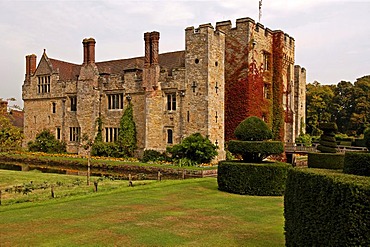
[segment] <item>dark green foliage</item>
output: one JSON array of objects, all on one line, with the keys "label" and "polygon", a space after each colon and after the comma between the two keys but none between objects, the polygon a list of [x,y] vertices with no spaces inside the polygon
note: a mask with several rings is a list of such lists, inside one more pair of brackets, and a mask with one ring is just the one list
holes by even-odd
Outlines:
[{"label": "dark green foliage", "polygon": [[103,142],[97,141],[99,142],[94,142],[92,146],[91,153],[92,156],[96,156],[113,157],[125,157],[125,156],[121,151],[120,147],[115,143],[109,142]]},{"label": "dark green foliage", "polygon": [[264,121],[263,121],[257,117],[252,116],[246,119],[238,125],[235,131],[235,136],[239,139],[229,141],[228,146],[228,150],[233,154],[242,156],[244,162],[260,162],[267,157],[272,154],[280,154],[284,152],[283,144],[278,141],[266,141],[272,138],[272,133]]},{"label": "dark green foliage", "polygon": [[370,246],[370,179],[358,176],[342,174],[337,171],[312,169],[289,169],[284,199],[285,232],[286,246]]},{"label": "dark green foliage", "polygon": [[370,128],[367,128],[364,132],[364,138],[365,144],[369,151],[370,151]]},{"label": "dark green foliage", "polygon": [[311,147],[312,145],[312,137],[308,134],[300,134],[296,139],[296,143],[298,143],[302,144],[307,147]]},{"label": "dark green foliage", "polygon": [[335,132],[337,131],[337,127],[335,123],[320,123],[319,127],[323,132],[319,143],[320,145],[316,148],[320,151],[324,153],[336,153],[337,151],[337,146],[335,136]]},{"label": "dark green foliage", "polygon": [[36,137],[35,141],[30,141],[28,144],[29,151],[35,152],[56,153],[65,153],[66,151],[66,144],[63,142],[58,141],[52,133],[48,130],[44,130],[37,134]]},{"label": "dark green foliage", "polygon": [[334,169],[343,169],[344,165],[344,154],[340,153],[309,153],[308,156],[308,167],[311,168]]},{"label": "dark green foliage", "polygon": [[165,153],[157,152],[159,151],[149,149],[144,151],[143,158],[141,160],[142,162],[157,161],[164,161],[168,158],[167,157]]},{"label": "dark green foliage", "polygon": [[167,152],[171,154],[172,159],[177,160],[181,159],[186,158],[194,162],[194,164],[208,163],[218,154],[216,150],[217,146],[211,143],[209,139],[204,137],[199,133],[195,133],[185,138],[182,142],[171,147],[167,147]]},{"label": "dark green foliage", "polygon": [[248,141],[230,140],[228,146],[229,152],[236,154],[240,154],[243,158],[243,162],[260,162],[264,159],[273,154],[280,154],[284,152],[284,147],[281,141]]},{"label": "dark green foliage", "polygon": [[101,142],[103,141],[102,134],[102,126],[103,124],[102,119],[103,118],[99,117],[98,118],[96,121],[98,128],[98,129],[94,142]]},{"label": "dark green foliage", "polygon": [[354,141],[355,142],[351,144],[354,146],[363,147],[367,147],[366,144],[366,143],[365,139],[357,138],[355,138]]},{"label": "dark green foliage", "polygon": [[235,130],[234,134],[235,134],[236,138],[241,141],[258,141],[267,140],[272,138],[272,133],[271,131],[266,124],[266,123],[259,118],[254,116],[250,117],[249,117],[240,123]]},{"label": "dark green foliage", "polygon": [[127,106],[122,117],[120,121],[120,127],[119,131],[118,142],[117,142],[123,153],[127,154],[129,156],[133,156],[135,151],[137,147],[136,130],[136,126],[133,117],[133,106],[131,102],[127,105]]},{"label": "dark green foliage", "polygon": [[347,152],[345,153],[343,173],[358,175],[363,176],[370,176],[370,153],[351,152]]},{"label": "dark green foliage", "polygon": [[286,163],[262,163],[258,164],[250,163],[242,163],[234,161],[223,161],[219,163],[218,170],[218,186],[219,190],[238,194],[242,194],[264,196],[276,196],[284,194],[286,178],[287,178],[288,170],[291,169],[291,165]]}]

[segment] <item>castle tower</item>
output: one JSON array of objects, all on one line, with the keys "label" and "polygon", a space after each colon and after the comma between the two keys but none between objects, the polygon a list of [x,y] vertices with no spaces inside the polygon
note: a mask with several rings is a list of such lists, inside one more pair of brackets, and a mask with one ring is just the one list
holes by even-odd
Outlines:
[{"label": "castle tower", "polygon": [[224,67],[225,34],[221,31],[215,31],[211,24],[199,25],[199,28],[190,27],[186,29],[185,70],[186,68],[185,83],[186,92],[183,112],[184,116],[184,134],[187,136],[193,133],[199,132],[204,136],[208,136],[211,141],[219,147],[218,151],[219,155],[218,159],[225,158],[224,147],[224,94],[225,90]]},{"label": "castle tower", "polygon": [[294,93],[295,99],[294,103],[295,119],[295,136],[298,137],[301,133],[305,134],[305,128],[306,122],[305,124],[306,116],[305,108],[306,104],[306,72],[305,68],[301,68],[299,65],[295,65],[294,68],[294,89],[295,95]]}]

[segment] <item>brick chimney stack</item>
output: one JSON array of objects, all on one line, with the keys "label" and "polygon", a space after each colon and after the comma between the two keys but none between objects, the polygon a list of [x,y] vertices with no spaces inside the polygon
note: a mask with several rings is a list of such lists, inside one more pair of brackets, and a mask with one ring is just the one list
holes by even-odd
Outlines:
[{"label": "brick chimney stack", "polygon": [[145,47],[145,58],[144,63],[147,68],[150,65],[158,65],[159,45],[159,43],[160,33],[155,31],[154,32],[150,32],[144,33]]},{"label": "brick chimney stack", "polygon": [[95,46],[96,42],[94,38],[85,38],[82,43],[83,43],[83,53],[84,55],[83,60],[83,64],[95,63]]},{"label": "brick chimney stack", "polygon": [[34,54],[30,55],[28,55],[24,58],[26,58],[26,80],[30,80],[28,79],[33,75],[36,70],[37,56]]}]

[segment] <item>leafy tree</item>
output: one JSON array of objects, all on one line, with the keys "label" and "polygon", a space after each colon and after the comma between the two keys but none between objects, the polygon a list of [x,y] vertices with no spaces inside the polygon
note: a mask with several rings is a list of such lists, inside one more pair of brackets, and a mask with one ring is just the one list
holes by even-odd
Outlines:
[{"label": "leafy tree", "polygon": [[28,147],[30,151],[38,152],[53,153],[62,153],[66,152],[66,144],[63,142],[58,141],[52,133],[48,130],[44,130],[42,131],[36,135],[36,137],[35,141],[31,141],[28,143]]},{"label": "leafy tree", "polygon": [[334,94],[333,89],[336,87],[332,85],[322,85],[318,82],[315,82],[311,84],[307,84],[306,90],[307,90],[306,96],[307,104],[307,132],[312,136],[316,136],[322,133],[318,126],[319,122],[329,122],[332,120],[333,100]]},{"label": "leafy tree", "polygon": [[350,82],[344,81],[340,81],[334,89],[333,106],[334,111],[332,113],[334,117],[334,121],[335,121],[338,127],[339,132],[347,134],[351,134],[350,131],[349,125],[354,106],[353,104],[354,100],[354,85]]},{"label": "leafy tree", "polygon": [[354,107],[352,115],[350,120],[352,129],[354,133],[358,135],[363,133],[363,132],[369,124],[370,118],[370,76],[364,76],[364,77],[357,79],[354,85],[354,99],[353,103]]},{"label": "leafy tree", "polygon": [[208,163],[218,154],[216,150],[217,150],[217,146],[211,143],[210,139],[203,137],[200,133],[196,133],[187,137],[179,144],[175,145],[171,147],[167,147],[167,151],[171,154],[173,159],[183,163],[185,162],[188,165],[195,164]]},{"label": "leafy tree", "polygon": [[133,106],[131,102],[129,102],[120,121],[120,127],[118,139],[118,144],[122,151],[129,156],[133,156],[135,151],[137,147],[136,130],[136,126],[133,117]]},{"label": "leafy tree", "polygon": [[19,149],[21,147],[21,143],[23,138],[23,135],[20,129],[12,125],[9,118],[7,116],[3,115],[0,114],[0,151],[7,151],[15,149]]}]

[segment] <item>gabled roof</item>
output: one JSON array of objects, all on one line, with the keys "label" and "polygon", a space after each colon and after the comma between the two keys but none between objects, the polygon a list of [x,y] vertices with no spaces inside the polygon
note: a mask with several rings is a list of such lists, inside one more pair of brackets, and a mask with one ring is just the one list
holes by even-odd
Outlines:
[{"label": "gabled roof", "polygon": [[[115,60],[99,62],[96,62],[96,66],[97,66],[100,73],[122,74],[124,70],[133,69],[144,69],[144,57],[137,57],[135,58]],[[59,69],[59,76],[60,80],[75,80],[77,75],[79,75],[80,71],[82,65],[79,65],[50,58],[49,59],[55,72]],[[175,68],[181,68],[185,67],[185,51],[176,51],[167,53],[159,54],[159,63],[160,67],[166,69],[171,70]]]},{"label": "gabled roof", "polygon": [[57,71],[59,68],[59,79],[62,80],[75,80],[77,75],[79,75],[80,71],[81,65],[79,65],[50,58],[49,59],[49,60],[51,63],[54,71]]}]

